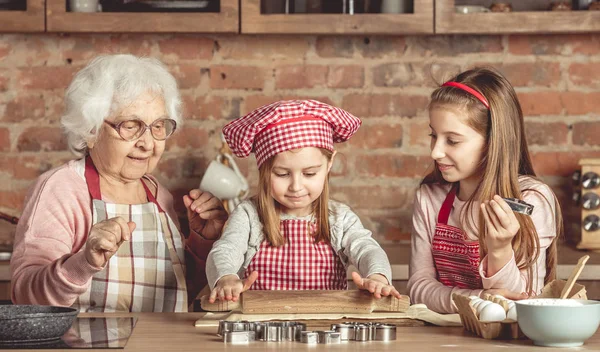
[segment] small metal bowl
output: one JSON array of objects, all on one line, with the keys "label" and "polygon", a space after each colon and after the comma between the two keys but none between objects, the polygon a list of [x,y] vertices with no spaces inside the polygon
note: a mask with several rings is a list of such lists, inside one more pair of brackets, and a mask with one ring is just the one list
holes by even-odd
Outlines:
[{"label": "small metal bowl", "polygon": [[0,305],[0,345],[6,345],[23,344],[52,342],[60,339],[71,326],[78,313],[78,309],[67,307],[28,305]]}]

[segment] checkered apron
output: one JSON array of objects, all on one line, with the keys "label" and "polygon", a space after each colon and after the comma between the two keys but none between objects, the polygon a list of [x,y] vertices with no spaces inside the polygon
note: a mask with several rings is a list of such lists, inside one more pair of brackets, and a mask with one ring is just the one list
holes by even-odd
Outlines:
[{"label": "checkered apron", "polygon": [[314,239],[310,234],[315,232],[315,224],[307,220],[295,219],[288,219],[280,221],[280,231],[287,241],[283,246],[277,247],[271,246],[268,241],[264,240],[245,272],[245,279],[255,270],[259,273],[258,278],[250,288],[252,290],[340,290],[347,289],[346,272],[344,266],[330,244],[325,242],[314,243]]},{"label": "checkered apron", "polygon": [[432,243],[432,252],[438,275],[438,280],[442,283],[447,286],[471,289],[479,289],[483,287],[481,278],[478,271],[478,267],[480,262],[479,245],[479,241],[469,241],[464,231],[456,227],[447,225],[448,220],[456,194],[456,187],[452,187],[443,203],[438,216],[438,221]]},{"label": "checkered apron", "polygon": [[143,184],[150,202],[136,205],[106,203],[101,198],[98,173],[89,156],[86,160],[85,177],[93,202],[93,224],[118,216],[137,224],[129,242],[125,242],[110,259],[103,270],[95,274],[87,291],[80,296],[73,306],[78,308],[83,312],[110,312],[119,311],[142,312],[187,312],[187,297],[185,277],[183,238],[173,222],[160,207],[151,191]]}]

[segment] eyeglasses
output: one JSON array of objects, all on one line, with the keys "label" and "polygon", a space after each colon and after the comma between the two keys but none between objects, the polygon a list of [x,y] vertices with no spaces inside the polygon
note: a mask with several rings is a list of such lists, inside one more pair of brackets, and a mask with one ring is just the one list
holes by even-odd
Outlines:
[{"label": "eyeglasses", "polygon": [[149,129],[154,139],[161,141],[166,140],[171,135],[172,135],[176,128],[176,121],[169,119],[159,119],[148,125],[144,122],[138,119],[133,119],[122,121],[117,124],[104,120],[106,121],[103,121],[117,131],[121,138],[127,141],[132,141],[139,138]]}]

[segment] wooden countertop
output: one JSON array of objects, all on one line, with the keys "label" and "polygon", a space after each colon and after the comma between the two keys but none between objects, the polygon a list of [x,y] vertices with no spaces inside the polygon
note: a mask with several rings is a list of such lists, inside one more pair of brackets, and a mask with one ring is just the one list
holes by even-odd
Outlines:
[{"label": "wooden countertop", "polygon": [[[586,251],[579,250],[567,245],[563,244],[558,247],[559,262],[558,269],[558,279],[567,279],[580,257],[587,254],[590,255],[590,259],[586,265],[579,279],[580,280],[600,280],[600,252]],[[408,265],[410,258],[410,244],[387,244],[382,246],[388,256],[392,267],[392,274],[393,280],[408,280]],[[10,281],[9,261],[0,261],[0,281]],[[353,270],[353,268],[349,268],[349,272]]]},{"label": "wooden countertop", "polygon": [[[348,342],[337,345],[308,345],[297,342],[254,342],[247,345],[235,345],[225,344],[216,334],[217,327],[206,327],[196,328],[193,323],[206,313],[140,313],[136,314],[118,313],[106,314],[81,314],[80,317],[121,317],[136,316],[138,320],[132,335],[126,345],[125,350],[132,351],[164,350],[177,351],[254,351],[277,350],[344,351],[431,351],[438,352],[443,349],[452,349],[464,351],[507,351],[521,349],[544,351],[548,352],[548,348],[534,346],[530,340],[512,340],[508,341],[492,340],[486,340],[472,335],[464,331],[462,327],[447,328],[430,326],[416,327],[397,327],[397,340],[389,342]],[[600,330],[577,351],[600,350]],[[308,329],[323,329],[329,326],[312,326],[308,323]],[[573,349],[553,349],[551,351],[572,351]]]}]

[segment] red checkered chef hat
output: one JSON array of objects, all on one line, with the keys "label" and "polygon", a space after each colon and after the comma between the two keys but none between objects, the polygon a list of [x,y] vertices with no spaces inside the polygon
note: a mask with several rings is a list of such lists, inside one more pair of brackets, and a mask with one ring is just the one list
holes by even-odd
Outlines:
[{"label": "red checkered chef hat", "polygon": [[317,147],[334,151],[333,144],[346,141],[357,131],[361,124],[360,119],[341,109],[313,100],[290,100],[276,102],[259,108],[246,115],[231,122],[223,128],[223,133],[228,144],[234,154],[239,157],[247,157],[252,151],[256,155],[258,166],[276,154],[289,150],[306,147]]}]

